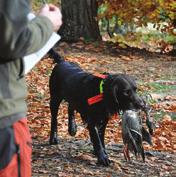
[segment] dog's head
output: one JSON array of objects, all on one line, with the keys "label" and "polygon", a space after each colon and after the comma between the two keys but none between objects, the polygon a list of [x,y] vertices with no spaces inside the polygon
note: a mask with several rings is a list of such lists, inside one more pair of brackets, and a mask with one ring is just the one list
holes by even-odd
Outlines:
[{"label": "dog's head", "polygon": [[108,99],[108,105],[114,107],[109,109],[113,109],[115,108],[118,112],[122,110],[123,111],[130,109],[138,109],[143,108],[144,104],[143,100],[141,99],[137,93],[137,86],[135,80],[131,76],[124,74],[119,74],[115,75],[110,75],[105,83],[104,87],[105,95],[105,99]]}]

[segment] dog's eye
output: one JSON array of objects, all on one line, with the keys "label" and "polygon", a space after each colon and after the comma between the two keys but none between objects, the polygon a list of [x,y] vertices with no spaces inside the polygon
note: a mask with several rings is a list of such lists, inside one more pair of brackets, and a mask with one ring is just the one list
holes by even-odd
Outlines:
[{"label": "dog's eye", "polygon": [[125,90],[124,93],[125,96],[130,96],[131,95],[131,91],[129,90]]}]

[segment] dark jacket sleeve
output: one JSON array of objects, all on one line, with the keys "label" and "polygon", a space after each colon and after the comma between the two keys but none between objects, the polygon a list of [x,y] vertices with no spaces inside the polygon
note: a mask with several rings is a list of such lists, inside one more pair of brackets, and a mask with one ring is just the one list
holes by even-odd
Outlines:
[{"label": "dark jacket sleeve", "polygon": [[13,59],[20,58],[26,55],[36,51],[42,47],[44,45],[51,35],[53,31],[53,28],[51,22],[46,17],[38,16],[34,19],[32,21],[28,21],[27,15],[29,14],[30,10],[30,5],[28,0],[1,0],[0,7],[0,58],[7,59]]}]

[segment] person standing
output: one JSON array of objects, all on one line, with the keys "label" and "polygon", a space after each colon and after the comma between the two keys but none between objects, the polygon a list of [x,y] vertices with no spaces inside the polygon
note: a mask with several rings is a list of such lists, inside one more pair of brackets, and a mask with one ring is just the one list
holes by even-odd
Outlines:
[{"label": "person standing", "polygon": [[25,101],[27,90],[24,75],[24,64],[22,58],[42,48],[54,31],[58,31],[62,23],[62,16],[59,8],[51,4],[47,4],[43,6],[36,17],[29,21],[28,19],[28,15],[31,11],[30,0],[1,0],[0,7],[0,177],[31,177],[31,155],[32,149],[31,138],[26,118],[27,108]]}]

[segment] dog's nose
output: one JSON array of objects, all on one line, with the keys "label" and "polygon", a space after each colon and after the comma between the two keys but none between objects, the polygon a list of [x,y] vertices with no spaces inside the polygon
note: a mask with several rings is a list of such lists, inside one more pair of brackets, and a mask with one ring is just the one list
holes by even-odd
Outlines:
[{"label": "dog's nose", "polygon": [[145,103],[142,98],[139,97],[136,103],[136,107],[140,109],[144,109],[145,107]]}]

